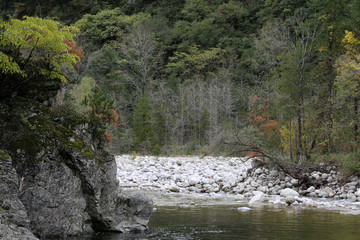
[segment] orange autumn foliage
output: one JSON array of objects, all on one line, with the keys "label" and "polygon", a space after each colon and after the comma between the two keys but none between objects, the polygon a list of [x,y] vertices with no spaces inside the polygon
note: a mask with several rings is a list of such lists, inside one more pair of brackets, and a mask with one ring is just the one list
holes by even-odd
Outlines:
[{"label": "orange autumn foliage", "polygon": [[264,156],[260,153],[256,152],[247,152],[246,154],[246,158],[260,158]]},{"label": "orange autumn foliage", "polygon": [[267,106],[268,100],[269,99],[267,99],[260,101],[260,99],[257,95],[253,94],[249,97],[249,104],[251,109],[248,114],[248,118],[247,118],[250,125],[258,127],[269,120],[268,105]]},{"label": "orange autumn foliage", "polygon": [[275,137],[279,137],[280,131],[280,127],[277,121],[275,120],[269,120],[269,121],[261,125],[260,126],[259,128],[266,134],[267,138],[268,142],[269,141]]},{"label": "orange autumn foliage", "polygon": [[248,114],[248,121],[250,125],[257,128],[263,132],[266,136],[266,140],[270,146],[275,146],[279,143],[280,139],[280,128],[279,123],[275,120],[270,119],[269,107],[268,105],[269,99],[262,99],[255,94],[252,94],[249,99],[250,110]]},{"label": "orange autumn foliage", "polygon": [[109,133],[105,132],[104,135],[105,139],[107,144],[110,144],[112,141],[112,135]]}]

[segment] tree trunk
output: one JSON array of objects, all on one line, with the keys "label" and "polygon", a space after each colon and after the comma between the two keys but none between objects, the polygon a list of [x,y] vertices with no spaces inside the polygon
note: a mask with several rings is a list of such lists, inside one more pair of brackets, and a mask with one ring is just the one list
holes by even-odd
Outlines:
[{"label": "tree trunk", "polygon": [[[333,126],[332,125],[332,88],[334,83],[333,82],[333,64],[331,60],[331,56],[328,56],[326,60],[327,69],[328,91],[327,109],[326,124],[326,137],[328,141],[327,148],[328,146],[328,153],[332,152],[333,146],[332,148],[331,131]],[[332,40],[329,40],[329,47],[330,51],[333,51],[334,45]]]},{"label": "tree trunk", "polygon": [[289,150],[291,162],[293,161],[292,145],[292,122],[290,117],[289,124]]},{"label": "tree trunk", "polygon": [[360,100],[356,97],[354,97],[354,116],[355,120],[354,129],[354,138],[356,142],[359,142],[360,140],[358,131],[359,131],[358,117],[358,100]]},{"label": "tree trunk", "polygon": [[299,80],[298,99],[297,119],[298,131],[298,142],[297,157],[297,161],[299,165],[302,163],[303,159],[303,154],[302,135],[302,107],[303,89],[303,85],[302,87],[303,81],[303,69],[301,68],[299,72],[300,72]]}]

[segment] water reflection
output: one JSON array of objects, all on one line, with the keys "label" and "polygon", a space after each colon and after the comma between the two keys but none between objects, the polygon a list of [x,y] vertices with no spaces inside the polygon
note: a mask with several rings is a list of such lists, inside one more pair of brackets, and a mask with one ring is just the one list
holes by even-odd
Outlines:
[{"label": "water reflection", "polygon": [[276,208],[272,207],[252,208],[247,211],[239,211],[236,207],[230,206],[224,206],[218,207],[213,206],[209,207],[196,207],[188,208],[166,207],[159,207],[153,214],[149,226],[150,230],[147,234],[135,235],[129,235],[99,234],[75,239],[110,240],[125,240],[136,239],[140,240],[159,239],[190,240],[225,239],[302,239],[353,240],[360,239],[360,217],[352,215],[343,215],[336,212],[314,209],[302,209],[299,207],[294,207]]}]

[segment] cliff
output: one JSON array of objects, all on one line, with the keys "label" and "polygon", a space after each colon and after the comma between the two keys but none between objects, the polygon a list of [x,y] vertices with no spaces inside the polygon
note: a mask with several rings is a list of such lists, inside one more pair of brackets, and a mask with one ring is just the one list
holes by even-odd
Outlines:
[{"label": "cliff", "polygon": [[0,214],[0,239],[26,239],[47,238],[68,235],[74,235],[96,231],[136,232],[146,230],[148,221],[151,214],[153,205],[152,200],[140,192],[126,196],[121,193],[116,176],[116,168],[114,157],[108,153],[101,139],[97,134],[96,128],[89,124],[84,117],[63,108],[52,108],[33,100],[26,98],[12,98],[12,99],[0,101]]}]

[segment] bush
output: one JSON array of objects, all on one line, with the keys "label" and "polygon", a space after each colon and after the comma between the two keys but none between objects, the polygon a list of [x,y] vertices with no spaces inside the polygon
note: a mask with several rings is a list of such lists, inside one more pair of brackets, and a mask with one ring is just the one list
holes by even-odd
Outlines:
[{"label": "bush", "polygon": [[343,159],[344,159],[340,166],[341,168],[340,170],[342,174],[347,175],[351,175],[353,174],[360,175],[360,150],[356,150],[356,151],[349,153],[343,155],[345,155]]},{"label": "bush", "polygon": [[313,156],[314,163],[323,163],[326,165],[332,165],[338,167],[340,172],[343,176],[354,175],[352,174],[360,175],[360,150],[355,150],[355,151],[343,153],[339,153],[327,154],[317,155]]}]

